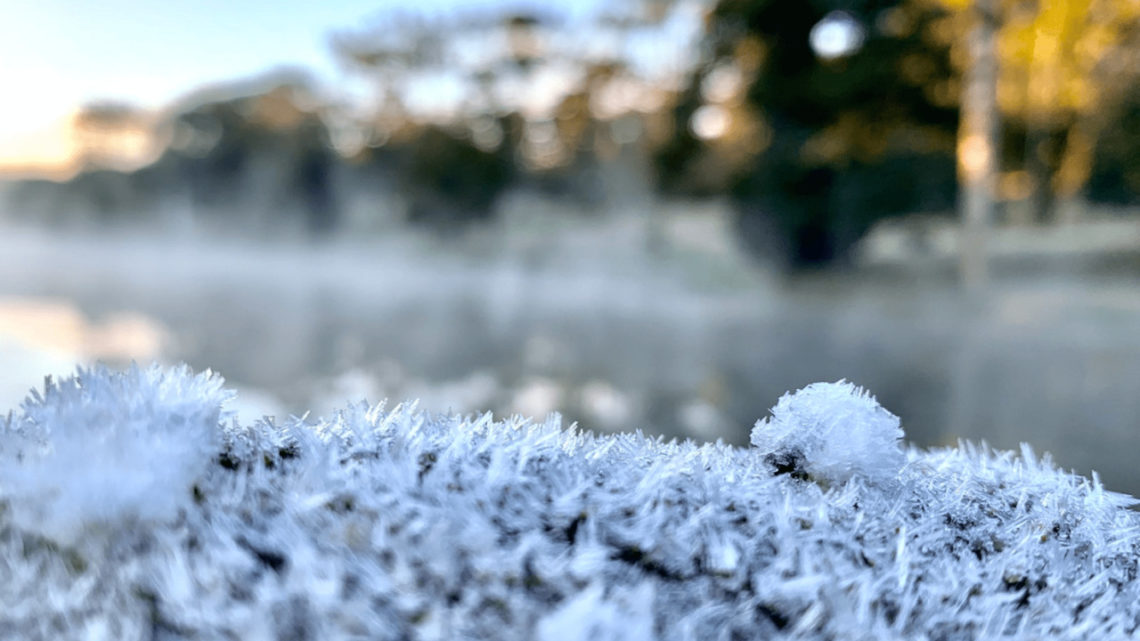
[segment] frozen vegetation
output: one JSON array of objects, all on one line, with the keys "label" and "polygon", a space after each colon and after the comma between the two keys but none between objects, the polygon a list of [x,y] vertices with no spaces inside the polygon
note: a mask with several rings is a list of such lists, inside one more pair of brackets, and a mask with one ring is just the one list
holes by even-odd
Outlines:
[{"label": "frozen vegetation", "polygon": [[825,639],[1126,638],[1140,627],[1140,585],[1137,574],[1140,516],[1129,509],[1132,499],[1060,470],[1025,447],[1019,455],[972,445],[929,451],[902,448],[899,420],[851,383],[816,384],[784,397],[753,430],[751,448],[661,440],[630,433],[598,436],[549,420],[429,415],[412,405],[351,405],[327,419],[237,424],[227,407],[232,398],[216,376],[154,367],[115,373],[97,368],[45,386],[0,424],[0,639],[543,639]]}]

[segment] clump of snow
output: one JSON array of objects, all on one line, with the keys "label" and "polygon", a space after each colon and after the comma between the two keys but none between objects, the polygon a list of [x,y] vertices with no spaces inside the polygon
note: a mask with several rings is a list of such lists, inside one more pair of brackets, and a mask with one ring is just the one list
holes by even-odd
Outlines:
[{"label": "clump of snow", "polygon": [[[26,639],[540,639],[544,641],[769,638],[821,639],[1128,638],[1140,629],[1140,515],[1127,508],[1135,501],[1058,469],[1026,448],[1018,455],[967,444],[948,450],[898,451],[897,422],[861,391],[846,384],[813,386],[780,401],[751,448],[650,439],[638,433],[599,436],[563,428],[557,421],[430,415],[413,406],[351,405],[327,419],[219,424],[217,379],[152,369],[116,374],[97,369],[46,389],[0,426],[4,475],[0,503],[0,637]],[[783,469],[772,457],[794,453],[800,468]],[[81,538],[57,535],[95,528],[107,536]]]},{"label": "clump of snow", "polygon": [[117,375],[103,369],[79,370],[77,375],[54,383],[49,376],[42,393],[34,390],[18,416],[10,416],[0,434],[0,499],[7,499],[12,524],[62,544],[73,544],[86,528],[130,519],[160,520],[173,518],[192,497],[191,488],[216,453],[220,435],[221,405],[230,395],[222,390],[222,379],[207,373],[192,377],[185,368],[167,372],[157,366],[146,369],[136,367]]},{"label": "clump of snow", "polygon": [[815,383],[793,394],[785,394],[771,411],[772,416],[757,422],[751,434],[751,444],[767,455],[769,460],[781,470],[806,474],[823,481],[839,483],[858,475],[868,480],[879,482],[895,478],[906,460],[899,443],[903,435],[898,417],[886,410],[866,391],[846,381],[834,383]]}]

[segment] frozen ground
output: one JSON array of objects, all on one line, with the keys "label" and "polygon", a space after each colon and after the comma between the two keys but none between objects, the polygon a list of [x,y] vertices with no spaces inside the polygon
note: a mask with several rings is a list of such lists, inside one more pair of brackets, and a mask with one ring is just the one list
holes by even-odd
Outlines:
[{"label": "frozen ground", "polygon": [[118,374],[92,370],[46,385],[0,427],[0,637],[39,640],[181,640],[502,639],[647,641],[729,639],[1126,639],[1140,631],[1140,515],[1126,508],[1136,501],[1060,470],[1024,446],[1019,455],[970,445],[927,451],[901,448],[899,419],[851,383],[816,384],[785,397],[751,430],[751,448],[661,440],[632,433],[596,436],[547,421],[433,415],[409,406],[350,405],[323,421],[233,422],[225,409],[231,396],[214,377],[151,367]]},{"label": "frozen ground", "polygon": [[[1130,453],[1140,448],[1140,289],[1131,273],[1095,277],[1037,276],[1001,280],[987,305],[963,305],[944,273],[877,273],[805,279],[784,287],[752,271],[724,244],[724,231],[702,225],[698,216],[677,216],[653,246],[641,220],[573,224],[541,219],[511,222],[512,234],[494,230],[459,248],[399,238],[343,240],[321,245],[185,241],[110,235],[66,236],[6,229],[0,240],[0,310],[46,305],[69,319],[68,347],[29,339],[26,314],[22,330],[9,329],[0,340],[6,359],[0,389],[9,407],[45,372],[66,373],[73,361],[184,360],[197,368],[213,368],[226,376],[244,402],[243,417],[308,411],[324,416],[347,399],[420,398],[425,409],[543,416],[554,409],[588,429],[604,431],[631,429],[744,444],[751,424],[781,392],[818,380],[849,379],[869,387],[908,424],[908,438],[921,445],[948,444],[963,436],[1014,449],[1021,440],[1055,453],[1062,466],[1101,471],[1110,488],[1140,492]],[[132,346],[107,340],[126,317],[158,342]]]}]

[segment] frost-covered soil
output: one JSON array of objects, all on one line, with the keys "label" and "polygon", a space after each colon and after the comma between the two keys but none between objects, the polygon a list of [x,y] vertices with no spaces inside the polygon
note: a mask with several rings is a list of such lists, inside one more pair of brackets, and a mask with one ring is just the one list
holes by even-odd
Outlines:
[{"label": "frost-covered soil", "polygon": [[594,436],[558,422],[429,415],[413,406],[350,406],[328,420],[237,425],[225,409],[230,396],[216,376],[150,367],[116,374],[98,368],[46,386],[0,425],[0,639],[621,639],[823,639],[1126,638],[1140,626],[1137,568],[1140,516],[1128,508],[1134,500],[1059,470],[1025,449],[1018,455],[965,444],[955,450],[902,450],[898,420],[850,383],[816,384],[779,400],[770,417],[756,424],[749,448],[655,440],[636,434]]}]

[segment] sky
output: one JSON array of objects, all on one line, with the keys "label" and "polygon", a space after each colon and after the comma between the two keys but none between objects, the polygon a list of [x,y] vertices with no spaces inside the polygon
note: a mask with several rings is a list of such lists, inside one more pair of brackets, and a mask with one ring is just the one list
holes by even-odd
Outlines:
[{"label": "sky", "polygon": [[[118,99],[146,108],[159,108],[203,85],[248,77],[277,67],[298,66],[314,70],[320,78],[335,80],[340,73],[327,41],[331,31],[359,26],[386,12],[402,9],[438,14],[459,10],[503,6],[502,0],[197,0],[0,0],[0,149],[0,171],[22,166],[59,163],[71,153],[64,126],[77,107],[95,100]],[[560,0],[538,6],[561,5],[574,11],[602,0]]]}]

